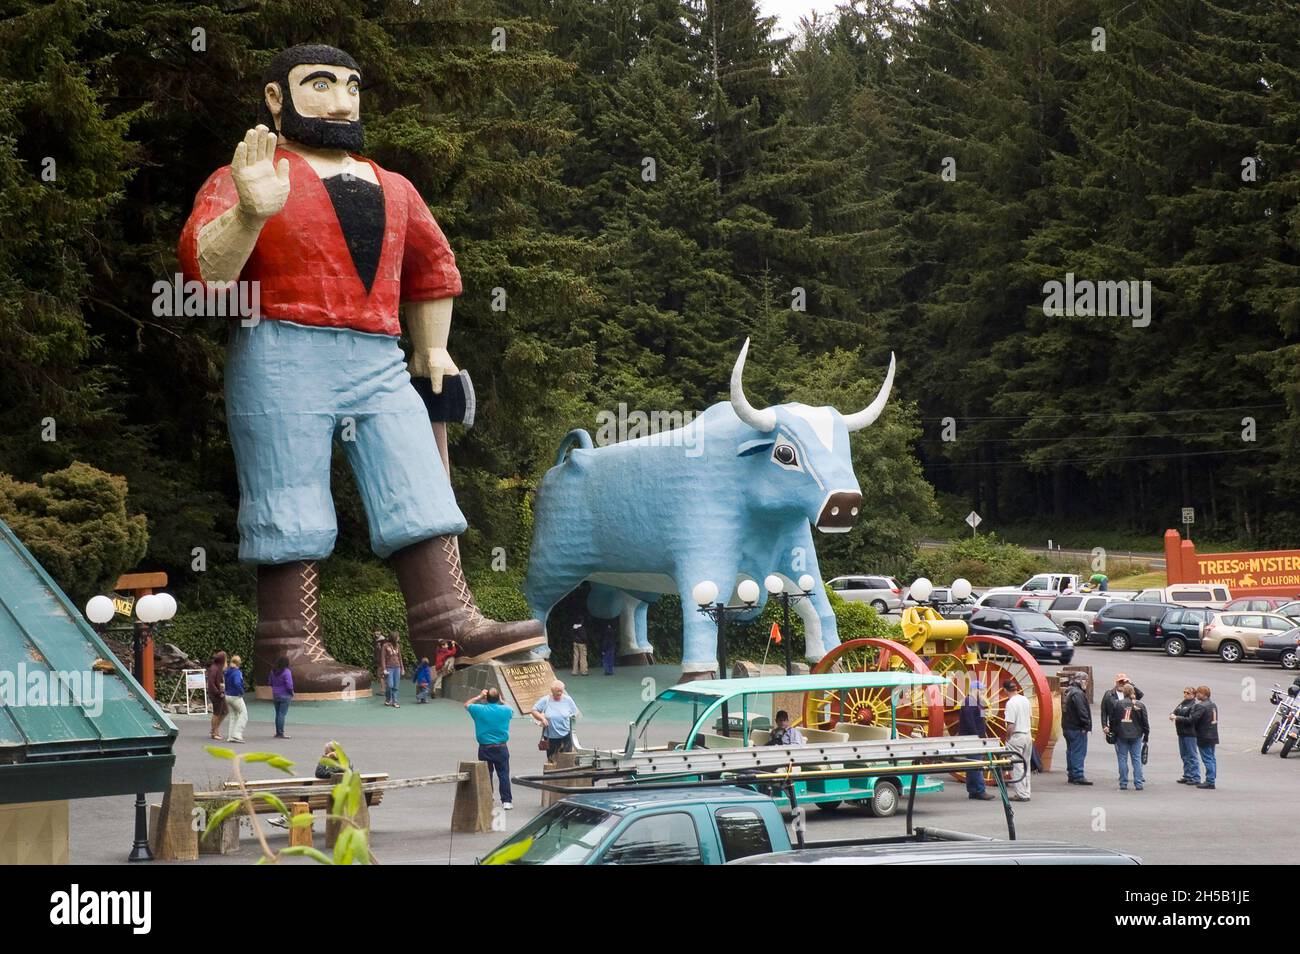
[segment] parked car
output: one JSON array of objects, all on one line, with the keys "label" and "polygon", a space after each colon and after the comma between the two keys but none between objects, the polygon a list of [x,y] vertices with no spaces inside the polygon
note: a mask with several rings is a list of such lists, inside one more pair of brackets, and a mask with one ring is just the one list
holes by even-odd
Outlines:
[{"label": "parked car", "polygon": [[845,600],[869,603],[878,613],[883,614],[900,609],[902,605],[902,588],[898,581],[892,577],[872,575],[837,577],[828,582],[831,589]]},{"label": "parked car", "polygon": [[1202,606],[1222,610],[1232,598],[1230,591],[1224,586],[1213,584],[1176,584],[1165,587],[1144,589],[1133,598],[1134,602],[1168,603],[1189,606]]},{"label": "parked car", "polygon": [[990,592],[1053,592],[1058,593],[1077,592],[1082,584],[1079,576],[1075,574],[1053,573],[1040,573],[1033,576],[1018,586],[1014,587],[996,587]]},{"label": "parked car", "polygon": [[1179,608],[1170,604],[1127,601],[1115,601],[1104,607],[1095,615],[1086,641],[1107,643],[1113,650],[1122,651],[1137,647],[1163,647],[1163,641],[1156,638],[1155,628],[1160,619],[1171,609]]},{"label": "parked car", "polygon": [[1202,651],[1209,653],[1217,653],[1224,662],[1236,662],[1246,658],[1257,658],[1260,648],[1260,640],[1265,636],[1281,634],[1295,628],[1295,621],[1279,614],[1249,613],[1224,613],[1205,625],[1202,637]]},{"label": "parked car", "polygon": [[1259,642],[1258,658],[1263,661],[1278,661],[1283,669],[1295,671],[1300,668],[1300,626],[1279,634],[1272,634],[1262,637]]},{"label": "parked car", "polygon": [[[952,602],[951,587],[934,587],[929,598],[925,602],[925,604],[946,604]],[[908,587],[903,595],[902,604],[906,608],[923,604],[911,596],[911,588]]]},{"label": "parked car", "polygon": [[1167,611],[1156,623],[1153,635],[1157,643],[1162,644],[1167,654],[1175,657],[1184,655],[1188,650],[1201,651],[1204,627],[1219,615],[1218,611],[1202,607],[1177,607]]},{"label": "parked car", "polygon": [[1050,593],[1041,595],[1022,595],[1014,608],[1030,609],[1045,614],[1050,607],[1061,594]]},{"label": "parked car", "polygon": [[1260,612],[1271,613],[1279,611],[1281,607],[1292,604],[1300,608],[1300,603],[1288,597],[1265,596],[1263,597],[1246,597],[1234,599],[1224,606],[1223,612]]},{"label": "parked car", "polygon": [[982,595],[976,602],[976,606],[1003,609],[1008,609],[1017,607],[1024,595],[1020,590],[1003,590],[1001,591],[989,591]]},{"label": "parked car", "polygon": [[1089,595],[1064,595],[1056,597],[1046,611],[1046,615],[1059,626],[1076,646],[1085,641],[1096,613],[1115,599],[1108,594],[1093,594]]},{"label": "parked car", "polygon": [[1012,640],[1025,647],[1034,658],[1041,662],[1070,663],[1074,654],[1074,646],[1057,625],[1043,613],[1025,609],[1001,609],[985,607],[974,612],[967,622],[970,633],[1001,636]]},{"label": "parked car", "polygon": [[1294,619],[1300,619],[1300,600],[1294,600],[1285,603],[1275,608],[1274,613]]},{"label": "parked car", "polygon": [[812,847],[799,851],[751,855],[730,864],[739,865],[1027,865],[1140,865],[1140,857],[1111,849],[1047,841],[963,839],[940,842],[914,839],[903,843],[853,846]]}]

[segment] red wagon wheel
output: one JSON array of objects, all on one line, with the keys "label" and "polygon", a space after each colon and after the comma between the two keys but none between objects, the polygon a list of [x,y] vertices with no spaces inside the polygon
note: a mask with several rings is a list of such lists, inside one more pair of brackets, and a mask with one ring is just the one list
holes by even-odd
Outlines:
[{"label": "red wagon wheel", "polygon": [[[803,724],[811,728],[828,729],[840,722],[890,727],[891,689],[882,687],[869,689],[827,690],[806,693],[804,701]],[[831,650],[811,671],[815,674],[865,672],[910,672],[927,675],[931,668],[906,645],[886,639],[860,638],[843,643]],[[919,687],[898,700],[895,715],[899,737],[944,735],[945,715],[942,693],[934,691],[943,687]]]},{"label": "red wagon wheel", "polygon": [[[1047,675],[1028,651],[1013,641],[1000,636],[972,634],[967,637],[955,653],[937,655],[929,660],[931,671],[948,677],[951,685],[945,700],[945,723],[949,734],[956,734],[960,706],[975,679],[981,683],[981,695],[985,702],[988,729],[1004,742],[1008,734],[1004,712],[1007,696],[1001,684],[1007,677],[1016,681],[1031,704],[1031,736],[1036,750],[1042,756],[1050,742],[1054,717],[1053,700]],[[976,660],[970,663],[966,658],[973,651]]]}]

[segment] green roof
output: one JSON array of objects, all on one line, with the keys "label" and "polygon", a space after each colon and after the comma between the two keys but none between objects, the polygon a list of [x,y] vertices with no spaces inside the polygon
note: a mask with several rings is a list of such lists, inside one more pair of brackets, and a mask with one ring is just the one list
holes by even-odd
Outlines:
[{"label": "green roof", "polygon": [[[175,759],[171,748],[178,729],[128,672],[12,531],[0,520],[0,704],[0,803],[49,800],[163,790],[167,786]],[[110,670],[96,672],[97,661]]]},{"label": "green roof", "polygon": [[667,691],[677,694],[693,694],[716,697],[792,692],[826,691],[833,689],[855,689],[888,688],[946,684],[948,680],[939,675],[892,671],[888,672],[857,672],[729,679],[701,680],[678,684]]}]

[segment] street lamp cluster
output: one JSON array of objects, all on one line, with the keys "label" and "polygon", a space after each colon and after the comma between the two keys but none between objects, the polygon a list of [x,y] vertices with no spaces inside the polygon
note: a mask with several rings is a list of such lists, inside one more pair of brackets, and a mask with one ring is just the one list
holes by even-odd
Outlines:
[{"label": "street lamp cluster", "polygon": [[[717,623],[717,652],[720,676],[727,679],[726,636],[726,623],[728,615],[736,615],[752,611],[758,601],[760,592],[758,583],[752,579],[745,579],[740,582],[735,591],[744,606],[731,607],[717,600],[719,593],[719,587],[711,580],[703,580],[693,587],[692,596],[702,614],[707,615]],[[792,674],[793,662],[791,652],[790,627],[790,604],[809,597],[817,583],[810,574],[802,574],[796,582],[802,592],[795,594],[785,592],[785,579],[776,574],[769,574],[764,581],[764,589],[773,597],[782,599],[784,617],[781,629],[787,675]]]},{"label": "street lamp cluster", "polygon": [[[133,626],[133,650],[132,673],[136,680],[143,685],[145,680],[144,654],[147,634],[158,624],[170,621],[177,612],[177,602],[172,595],[164,592],[141,596],[135,602],[133,608],[138,625]],[[144,793],[137,793],[135,804],[135,835],[128,861],[153,861],[153,855],[148,843],[147,820],[147,807]],[[87,602],[84,615],[98,629],[106,628],[117,614],[117,606],[109,596],[96,595]]]}]

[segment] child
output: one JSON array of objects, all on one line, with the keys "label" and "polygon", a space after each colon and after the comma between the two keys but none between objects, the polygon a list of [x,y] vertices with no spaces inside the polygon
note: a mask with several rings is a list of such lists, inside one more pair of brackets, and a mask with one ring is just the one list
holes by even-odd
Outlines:
[{"label": "child", "polygon": [[416,703],[427,703],[429,699],[431,682],[432,680],[430,663],[429,658],[425,657],[420,660],[419,665],[414,674],[413,680],[417,688]]},{"label": "child", "polygon": [[455,659],[461,651],[456,641],[442,640],[435,654],[434,670],[435,678],[433,689],[435,696],[442,697],[442,686],[444,678],[455,672]]}]

